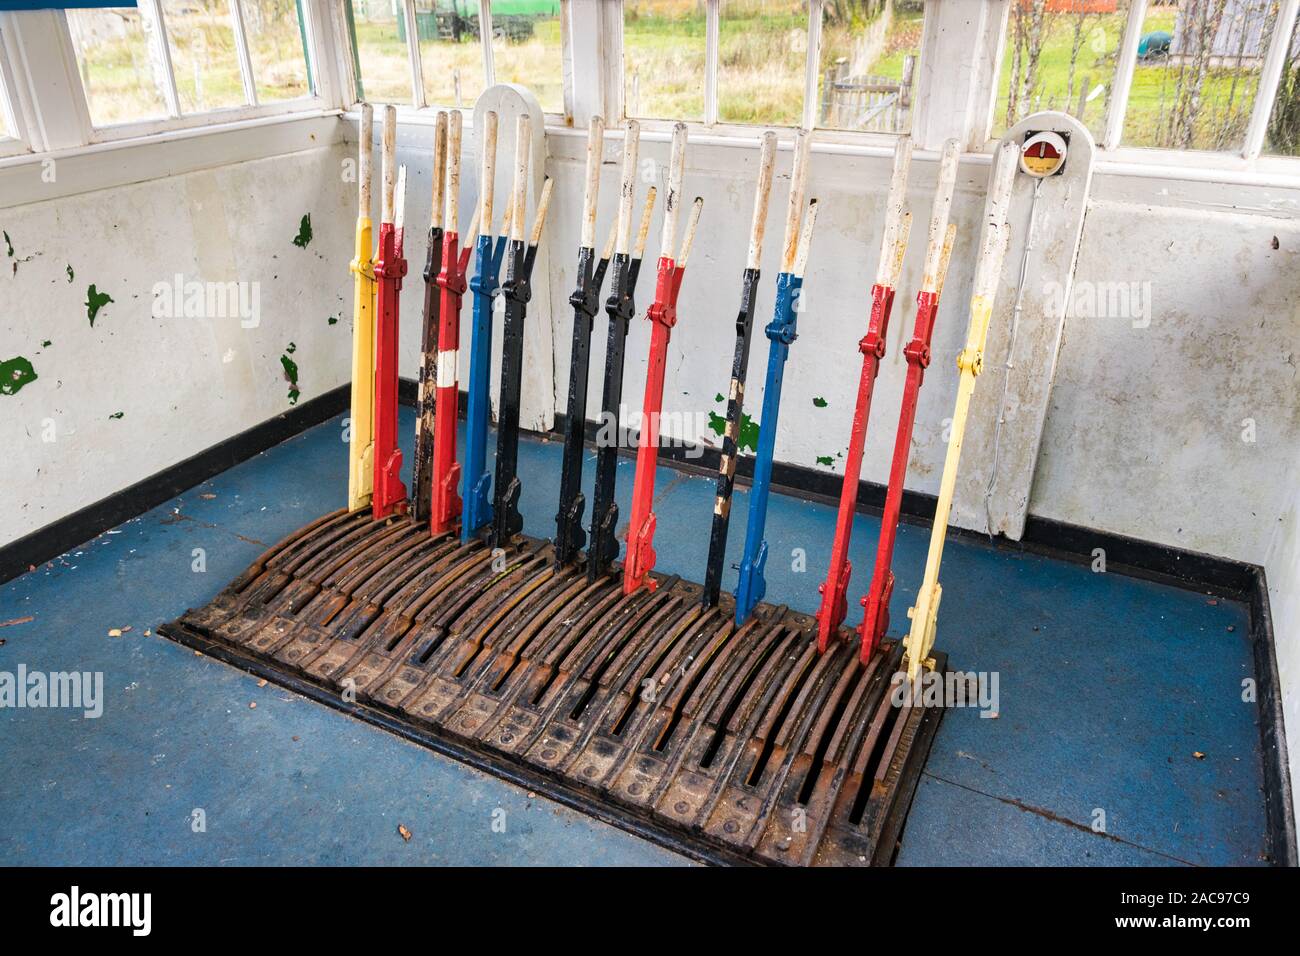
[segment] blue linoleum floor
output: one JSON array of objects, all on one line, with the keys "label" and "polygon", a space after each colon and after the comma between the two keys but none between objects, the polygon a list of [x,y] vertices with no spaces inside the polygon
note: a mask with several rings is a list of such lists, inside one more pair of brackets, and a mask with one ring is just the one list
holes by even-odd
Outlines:
[{"label": "blue linoleum floor", "polygon": [[[209,599],[269,545],[311,519],[344,504],[347,465],[340,418],[310,430],[0,588],[0,622],[32,615],[33,621],[0,628],[0,671],[103,671],[104,716],[92,720],[70,710],[0,709],[0,864],[683,864],[671,852],[158,638],[156,626]],[[999,673],[999,715],[983,719],[975,709],[950,710],[942,723],[904,833],[900,864],[1258,864],[1266,844],[1257,708],[1242,699],[1242,680],[1254,676],[1244,605],[1046,558],[1011,554],[957,539],[945,551],[939,643],[956,669]],[[775,495],[769,515],[769,600],[814,612],[833,530],[833,508]],[[713,482],[664,467],[658,475],[658,569],[701,579]],[[526,533],[551,535],[559,475],[559,442],[523,441],[520,451]],[[901,633],[924,561],[928,529],[904,524],[898,539],[891,633]],[[854,564],[869,568],[879,522],[860,515],[854,530]],[[634,462],[620,462],[620,509],[628,511]],[[730,560],[738,562],[744,518],[732,528]],[[857,571],[849,620],[861,614],[855,598],[867,582]],[[806,571],[792,571],[794,549],[805,550]],[[412,433],[412,412],[402,409],[402,436]],[[745,489],[737,489],[736,515],[745,515]]]}]

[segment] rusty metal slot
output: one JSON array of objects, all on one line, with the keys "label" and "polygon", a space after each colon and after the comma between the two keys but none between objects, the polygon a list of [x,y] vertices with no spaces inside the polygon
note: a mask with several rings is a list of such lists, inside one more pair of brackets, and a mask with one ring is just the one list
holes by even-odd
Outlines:
[{"label": "rusty metal slot", "polygon": [[[560,664],[593,627],[597,626],[617,605],[616,601],[622,597],[620,589],[613,589],[596,600],[594,604],[586,609],[576,621],[577,627],[573,627],[575,618],[562,619],[558,626],[568,628],[558,639],[556,647],[546,654],[551,662],[540,661],[538,665],[549,668],[548,676],[532,700],[533,706],[537,706],[560,673]],[[607,580],[608,585],[613,583],[612,578]],[[512,664],[511,671],[515,670]]]},{"label": "rusty metal slot", "polygon": [[292,556],[287,558],[275,568],[276,570],[296,576],[302,567],[331,546],[360,528],[367,534],[381,534],[387,529],[377,525],[354,525],[350,527],[346,522],[330,529],[329,533],[319,538],[314,538],[304,543],[304,547]]},{"label": "rusty metal slot", "polygon": [[[499,676],[492,684],[490,689],[493,693],[498,692],[514,673],[524,659],[522,647],[519,652],[517,652],[512,656],[510,664]],[[525,645],[525,648],[535,635],[536,637],[536,631]]]},{"label": "rusty metal slot", "polygon": [[[630,628],[626,639],[611,646],[598,667],[589,679],[588,687],[570,715],[571,719],[578,720],[583,712],[600,689],[600,680],[619,654],[640,632],[646,621],[646,611],[650,609],[652,602],[646,602],[637,624]],[[678,634],[668,645],[658,659],[655,666],[642,674],[653,674],[672,648],[680,639],[681,630]],[[681,597],[675,597],[668,601],[658,601],[661,605],[665,604],[674,609],[681,604]],[[637,688],[642,686],[646,676],[641,676],[632,687]],[[632,696],[634,701],[640,698],[634,689]],[[665,607],[659,607],[656,612],[669,610]],[[663,594],[666,589],[655,593]],[[669,628],[675,623],[670,621]]]},{"label": "rusty metal slot", "polygon": [[395,524],[391,526],[360,526],[352,529],[304,562],[293,572],[295,577],[323,585],[348,563],[357,550],[376,545],[402,550],[406,541],[413,538],[416,532],[406,524]]},{"label": "rusty metal slot", "polygon": [[530,566],[536,566],[545,559],[539,558],[540,544],[527,551],[520,551],[514,556],[516,560],[503,571],[498,572],[488,568],[476,573],[454,593],[450,605],[439,613],[435,623],[443,630],[443,636],[426,650],[419,659],[421,664],[427,662],[435,649],[452,630],[457,621],[473,606],[481,593],[502,584],[517,571],[526,572]]},{"label": "rusty metal slot", "polygon": [[[594,631],[603,630],[606,636],[623,632],[623,639],[617,641],[611,652],[615,653],[636,634],[663,599],[663,592],[656,592],[647,599],[645,591],[641,591],[624,600],[584,628],[582,638],[571,643],[563,655],[558,656],[554,667],[532,702],[535,707],[540,704],[563,670],[563,663],[578,647],[586,636]],[[598,642],[606,638],[597,638]],[[625,615],[621,620],[619,614]]]},{"label": "rusty metal slot", "polygon": [[[524,606],[531,596],[555,576],[551,573],[523,579],[506,597],[502,603],[510,602],[510,610],[519,613],[525,610]],[[452,673],[459,680],[478,661],[484,652],[490,649],[489,644],[482,638],[482,622],[477,622],[475,626],[477,636],[473,638],[474,651],[464,659],[463,663]],[[484,618],[501,621],[503,612],[499,606],[488,610]]]},{"label": "rusty metal slot", "polygon": [[895,725],[906,708],[894,706],[887,693],[880,705],[883,709],[884,721],[880,731],[873,737],[871,753],[862,772],[860,784],[849,815],[849,821],[854,825],[860,824],[873,789],[877,771],[886,752]]},{"label": "rusty metal slot", "polygon": [[[722,636],[713,638],[706,657],[691,663],[694,674],[682,692],[678,694],[671,717],[653,746],[654,751],[661,753],[665,751],[682,719],[686,705],[724,648],[736,635],[733,622],[727,621]],[[633,707],[629,706],[625,719],[631,714]]]},{"label": "rusty metal slot", "polygon": [[746,780],[746,784],[752,787],[757,785],[773,751],[781,729],[800,694],[802,687],[813,671],[818,658],[810,655],[805,662],[803,669],[783,701],[769,732],[765,738],[763,747]]},{"label": "rusty metal slot", "polygon": [[501,576],[476,596],[474,602],[458,620],[452,630],[455,635],[467,637],[486,628],[491,631],[493,622],[497,622],[538,586],[553,577],[555,573],[539,575],[535,573],[536,565],[534,561],[521,563],[513,571]]},{"label": "rusty metal slot", "polygon": [[710,768],[725,737],[728,725],[746,697],[750,688],[776,649],[785,643],[783,637],[770,641],[762,653],[755,657],[743,682],[732,697],[718,719],[713,736],[700,761],[700,767],[704,769]]},{"label": "rusty metal slot", "polygon": [[445,545],[426,538],[403,556],[402,562],[394,562],[384,545],[368,548],[355,556],[348,566],[333,578],[325,582],[327,586],[351,596],[372,599],[380,603],[432,563],[447,553]]},{"label": "rusty metal slot", "polygon": [[[510,664],[492,684],[489,689],[493,694],[497,693],[517,669],[538,636],[545,631],[545,625],[569,607],[573,601],[581,601],[599,586],[587,583],[584,576],[572,581],[567,589],[532,620],[526,625],[527,637],[513,652],[509,652],[509,641],[498,641],[494,646],[505,648],[510,655]],[[578,585],[578,593],[574,594],[574,585]]]},{"label": "rusty metal slot", "polygon": [[[653,663],[647,668],[640,670],[640,676],[633,679],[632,686],[633,690],[628,694],[628,701],[611,727],[610,734],[616,737],[620,736],[641,703],[645,702],[642,696],[642,690],[647,680],[652,680],[679,646],[686,635],[696,636],[707,631],[707,622],[710,615],[706,615],[702,621],[698,609],[693,609],[687,612],[686,621],[675,621],[670,625],[672,637],[662,649]],[[694,603],[699,597],[693,586],[691,591],[682,597],[685,602]],[[667,686],[667,681],[655,683]]]},{"label": "rusty metal slot", "polygon": [[285,565],[296,558],[302,549],[315,549],[329,543],[332,539],[328,537],[320,538],[356,522],[348,521],[353,516],[345,515],[336,515],[308,526],[301,535],[296,534],[273,550],[274,554],[260,562],[261,571],[246,581],[236,580],[236,593],[243,593],[262,573],[285,570]]},{"label": "rusty metal slot", "polygon": [[463,585],[467,579],[474,579],[484,564],[490,561],[491,555],[485,551],[472,556],[467,560],[442,568],[414,595],[398,614],[399,618],[407,622],[399,638],[405,636],[412,626],[423,621],[424,612],[450,589]]},{"label": "rusty metal slot", "polygon": [[[817,746],[812,757],[812,762],[796,800],[799,805],[806,805],[812,794],[822,769],[827,754],[845,712],[855,695],[847,692],[847,688],[842,688],[829,719],[825,723]],[[861,667],[856,655],[850,662],[850,668],[858,672],[854,684],[861,685],[866,683],[871,670]]]}]

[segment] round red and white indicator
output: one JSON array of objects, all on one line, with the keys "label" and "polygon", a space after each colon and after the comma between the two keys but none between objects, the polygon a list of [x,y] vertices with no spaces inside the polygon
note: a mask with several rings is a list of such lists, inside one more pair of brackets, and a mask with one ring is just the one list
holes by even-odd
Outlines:
[{"label": "round red and white indicator", "polygon": [[1044,131],[1035,134],[1025,141],[1021,150],[1020,165],[1022,170],[1029,175],[1038,178],[1044,178],[1052,175],[1060,170],[1065,161],[1067,149],[1066,141],[1059,133]]}]

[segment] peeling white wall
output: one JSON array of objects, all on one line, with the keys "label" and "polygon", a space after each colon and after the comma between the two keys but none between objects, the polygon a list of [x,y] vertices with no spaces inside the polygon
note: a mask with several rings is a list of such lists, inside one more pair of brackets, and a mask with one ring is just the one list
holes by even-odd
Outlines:
[{"label": "peeling white wall", "polygon": [[1300,474],[1300,447],[1296,447],[1291,466],[1292,486],[1284,512],[1277,521],[1265,563],[1266,576],[1269,586],[1269,596],[1284,715],[1284,724],[1288,731],[1287,747],[1289,765],[1292,769],[1292,787],[1298,785],[1295,768],[1300,768],[1300,683],[1300,482],[1293,479]]},{"label": "peeling white wall", "polygon": [[1149,326],[1141,316],[1072,317],[1067,323],[1031,501],[1033,514],[1206,553],[1262,564],[1281,513],[1291,505],[1300,476],[1292,456],[1300,440],[1300,196],[1254,187],[1169,187],[1153,182],[1117,182],[1100,177],[1084,232],[1075,284],[1115,282],[1144,284],[1150,307]]},{"label": "peeling white wall", "polygon": [[[0,545],[19,538],[291,408],[281,357],[294,342],[301,403],[348,381],[351,338],[350,261],[356,189],[339,175],[345,147],[329,146],[0,210],[0,227],[9,237],[14,254],[0,259],[0,361],[25,355],[38,376],[13,395],[0,395],[0,438],[8,503],[0,512]],[[189,280],[258,283],[260,323],[244,329],[238,317],[154,317],[154,285],[173,281],[177,272]],[[89,284],[113,297],[90,325],[86,303]],[[304,249],[293,244],[303,214],[310,214],[314,237]]]}]

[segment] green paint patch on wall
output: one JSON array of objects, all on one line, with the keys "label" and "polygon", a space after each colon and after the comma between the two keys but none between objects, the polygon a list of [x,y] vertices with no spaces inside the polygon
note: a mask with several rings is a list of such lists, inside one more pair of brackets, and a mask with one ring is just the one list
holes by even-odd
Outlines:
[{"label": "green paint patch on wall", "polygon": [[[756,452],[759,429],[759,425],[753,421],[750,415],[742,412],[737,438],[737,450]],[[714,412],[709,412],[709,427],[720,436],[724,434],[726,429],[726,421],[725,417]],[[720,393],[716,393],[715,402],[724,403],[727,399]]]},{"label": "green paint patch on wall", "polygon": [[15,249],[8,233],[4,230],[3,234],[3,238],[6,245],[6,250],[8,258],[13,258],[15,254]]},{"label": "green paint patch on wall", "polygon": [[813,403],[815,407],[820,408],[826,408],[828,405],[827,401],[821,396],[813,397]]},{"label": "green paint patch on wall", "polygon": [[310,214],[304,214],[301,219],[298,234],[292,241],[295,246],[305,249],[312,240],[313,234],[310,218]]},{"label": "green paint patch on wall", "polygon": [[70,284],[74,281],[75,275],[74,271],[70,264],[66,264],[65,268],[68,283]]},{"label": "green paint patch on wall", "polygon": [[0,362],[0,394],[7,395],[14,395],[26,385],[38,377],[30,360],[22,356],[17,356],[11,359]]},{"label": "green paint patch on wall", "polygon": [[108,293],[98,292],[95,284],[91,283],[88,288],[86,305],[89,322],[93,329],[95,320],[100,310],[108,304],[114,301]]},{"label": "green paint patch on wall", "polygon": [[339,320],[338,317],[332,316],[327,317],[327,324],[332,326],[338,323]]},{"label": "green paint patch on wall", "polygon": [[296,350],[296,346],[291,342],[285,352],[280,358],[285,380],[289,383],[288,400],[291,405],[295,405],[300,395],[298,384],[299,369],[297,363],[289,356]]},{"label": "green paint patch on wall", "polygon": [[[759,427],[747,413],[742,413],[739,431],[737,438],[737,450],[748,450],[755,453],[759,434]],[[726,425],[726,418],[714,412],[709,412],[709,427],[720,436],[725,433]]]},{"label": "green paint patch on wall", "polygon": [[834,462],[833,456],[818,456],[816,459],[817,464],[827,466],[832,466]]},{"label": "green paint patch on wall", "polygon": [[111,420],[121,420],[124,416],[124,411],[119,411],[110,415],[109,418]]},{"label": "green paint patch on wall", "polygon": [[44,340],[42,343],[42,348],[49,348],[52,344],[52,340]]}]

